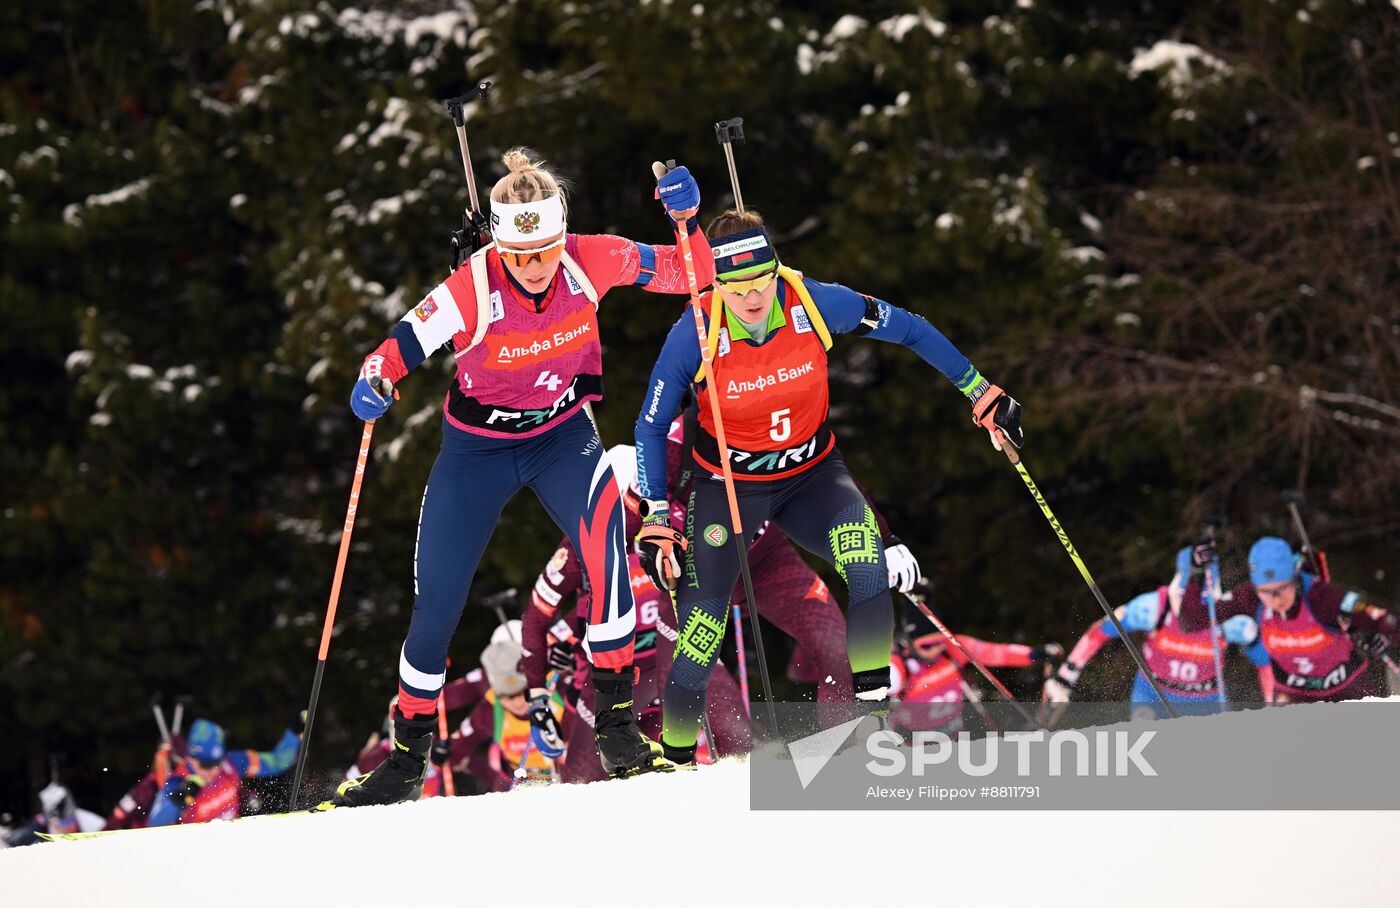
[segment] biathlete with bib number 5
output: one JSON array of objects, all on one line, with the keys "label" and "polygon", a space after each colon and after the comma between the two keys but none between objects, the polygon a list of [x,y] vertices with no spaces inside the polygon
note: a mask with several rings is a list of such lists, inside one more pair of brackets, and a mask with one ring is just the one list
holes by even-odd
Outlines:
[{"label": "biathlete with bib number 5", "polygon": [[[393,399],[378,392],[381,377],[397,382],[443,345],[451,345],[458,362],[444,405],[443,446],[430,473],[421,508],[415,566],[416,599],[400,662],[393,754],[369,775],[342,785],[331,803],[336,806],[393,803],[409,797],[423,776],[436,722],[436,701],[445,679],[447,651],[484,548],[506,502],[527,485],[581,554],[594,592],[587,633],[598,699],[597,742],[604,767],[615,777],[671,767],[656,744],[643,738],[631,713],[635,616],[623,536],[624,518],[618,489],[586,403],[603,398],[602,355],[596,310],[599,298],[615,286],[639,286],[657,294],[689,292],[677,246],[653,246],[614,236],[568,233],[566,194],[553,174],[517,148],[503,156],[508,172],[491,190],[490,215],[494,243],[481,249],[401,319],[387,340],[366,358],[350,400],[355,414],[366,421],[383,415]],[[696,270],[708,280],[714,264],[694,216],[699,204],[699,187],[684,167],[660,178],[656,191],[679,231],[688,231]]]},{"label": "biathlete with bib number 5", "polygon": [[[850,476],[828,426],[827,352],[833,334],[853,334],[910,347],[972,400],[974,422],[1020,445],[1020,405],[984,378],[958,349],[923,317],[836,284],[820,283],[781,265],[760,215],[751,210],[725,212],[709,225],[718,283],[704,303],[715,378],[743,526],[757,527],[770,520],[799,545],[834,565],[848,589],[847,648],[856,700],[888,700],[893,621],[886,557],[873,511]],[[667,490],[666,436],[670,421],[688,385],[701,382],[702,355],[691,312],[673,326],[653,369],[635,431],[644,524],[638,540],[644,566],[658,586],[676,590],[680,633],[665,693],[663,742],[669,755],[694,748],[706,685],[724,635],[730,595],[740,569],[735,548],[728,544],[730,520],[715,421],[707,393],[697,393],[700,425],[693,453],[698,468],[683,536],[670,526]]]}]

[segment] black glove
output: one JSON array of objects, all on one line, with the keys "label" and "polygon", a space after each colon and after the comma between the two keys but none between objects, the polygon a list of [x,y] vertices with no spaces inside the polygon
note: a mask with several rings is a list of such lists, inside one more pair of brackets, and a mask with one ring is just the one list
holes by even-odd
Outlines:
[{"label": "black glove", "polygon": [[999,386],[990,385],[981,395],[973,405],[973,418],[975,423],[988,431],[992,438],[993,445],[999,450],[998,434],[1016,448],[1021,448],[1025,439],[1021,425],[1021,404],[1006,394]]},{"label": "black glove", "polygon": [[1373,658],[1382,658],[1390,647],[1390,640],[1386,635],[1378,631],[1367,632],[1359,631],[1352,635],[1354,643],[1361,648]]},{"label": "black glove", "polygon": [[185,777],[178,789],[170,794],[170,799],[182,808],[193,805],[205,784],[205,780],[197,774],[190,774]]},{"label": "black glove", "polygon": [[1030,654],[1031,663],[1040,664],[1048,663],[1053,669],[1065,662],[1065,652],[1061,645],[1055,642],[1051,642],[1040,646],[1032,647]]},{"label": "black glove", "polygon": [[1214,542],[1207,540],[1183,547],[1178,553],[1176,568],[1188,582],[1202,583],[1206,567],[1215,561],[1218,555]]},{"label": "black glove", "polygon": [[439,739],[435,737],[430,748],[430,759],[433,764],[440,767],[449,762],[451,753],[451,740]]},{"label": "black glove", "polygon": [[566,640],[558,640],[548,646],[546,659],[549,666],[560,671],[569,671],[574,667],[575,647],[572,643]]}]

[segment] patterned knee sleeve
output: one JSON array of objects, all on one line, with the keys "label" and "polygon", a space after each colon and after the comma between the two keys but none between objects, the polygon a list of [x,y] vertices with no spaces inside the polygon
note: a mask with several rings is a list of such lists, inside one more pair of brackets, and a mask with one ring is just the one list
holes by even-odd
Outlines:
[{"label": "patterned knee sleeve", "polygon": [[878,528],[870,506],[862,502],[839,514],[827,534],[835,567],[849,588],[851,601],[861,601],[875,597],[889,585]]},{"label": "patterned knee sleeve", "polygon": [[710,599],[694,603],[685,618],[677,641],[671,675],[672,682],[690,691],[703,691],[707,688],[709,676],[724,636],[727,614],[725,599]]}]

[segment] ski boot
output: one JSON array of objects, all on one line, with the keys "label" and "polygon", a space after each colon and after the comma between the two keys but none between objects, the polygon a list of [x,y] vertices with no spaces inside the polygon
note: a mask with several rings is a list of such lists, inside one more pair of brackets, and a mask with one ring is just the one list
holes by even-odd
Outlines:
[{"label": "ski boot", "polygon": [[672,771],[677,767],[665,757],[661,746],[642,735],[633,714],[633,681],[631,668],[616,672],[593,668],[591,674],[596,696],[595,736],[602,766],[612,778],[623,778],[652,771]]},{"label": "ski boot", "polygon": [[386,761],[368,774],[342,784],[332,798],[316,809],[320,810],[338,807],[392,804],[416,799],[420,796],[427,767],[427,757],[433,741],[433,731],[436,725],[436,715],[406,717],[396,709],[394,716],[394,730],[392,750]]}]

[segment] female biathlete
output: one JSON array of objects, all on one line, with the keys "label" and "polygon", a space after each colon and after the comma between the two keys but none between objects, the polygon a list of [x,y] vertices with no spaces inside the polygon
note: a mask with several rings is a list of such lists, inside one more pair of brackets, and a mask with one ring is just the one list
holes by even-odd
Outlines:
[{"label": "female biathlete", "polygon": [[[1276,685],[1264,695],[1275,703],[1338,701],[1387,695],[1386,683],[1371,670],[1371,661],[1379,659],[1400,641],[1400,616],[1366,601],[1359,592],[1329,583],[1302,569],[1302,558],[1283,538],[1268,536],[1258,539],[1248,553],[1249,578],[1219,598],[1218,617],[1223,627],[1243,615],[1253,619],[1269,656]],[[1195,571],[1186,587],[1181,618],[1183,629],[1199,628],[1209,623],[1201,593],[1200,566],[1216,559],[1213,543],[1200,543],[1194,549]]]},{"label": "female biathlete", "polygon": [[[1182,607],[1186,587],[1193,574],[1193,547],[1188,546],[1177,552],[1177,573],[1169,584],[1137,596],[1114,611],[1126,632],[1146,632],[1141,650],[1155,686],[1180,714],[1211,714],[1222,711],[1211,628],[1208,619],[1189,631],[1183,628]],[[1091,625],[1052,678],[1045,681],[1042,698],[1047,702],[1068,702],[1085,665],[1110,640],[1119,636],[1116,629],[1106,617]],[[1237,645],[1258,669],[1261,688],[1267,701],[1273,686],[1269,655],[1259,636],[1259,626],[1251,615],[1234,615],[1220,625],[1222,666],[1227,646]],[[1135,675],[1130,697],[1130,718],[1162,718],[1166,711],[1147,677],[1139,670]]]},{"label": "female biathlete", "polygon": [[[494,244],[479,251],[402,318],[386,341],[367,357],[350,399],[355,414],[365,420],[381,417],[393,399],[376,391],[381,376],[397,383],[436,349],[450,343],[458,363],[444,406],[443,446],[429,476],[421,508],[415,563],[416,596],[409,631],[401,653],[393,755],[369,775],[341,786],[333,805],[387,804],[407,798],[422,777],[436,722],[436,700],[445,678],[447,647],[467,598],[474,571],[506,501],[528,485],[582,554],[595,593],[587,631],[599,704],[596,734],[603,763],[614,776],[667,768],[659,747],[643,739],[630,712],[635,614],[626,565],[619,494],[586,403],[603,398],[602,355],[595,309],[599,298],[612,287],[633,285],[664,294],[688,291],[680,256],[675,246],[650,246],[615,236],[571,234],[566,229],[567,198],[556,177],[518,148],[503,156],[509,172],[492,188],[490,206]],[[693,215],[699,204],[699,189],[684,167],[663,176],[656,191],[673,218],[689,232],[697,273],[708,280],[714,263]]]},{"label": "female biathlete", "polygon": [[[715,378],[745,530],[771,520],[795,542],[833,564],[848,587],[847,648],[856,698],[871,701],[887,700],[893,621],[884,547],[871,509],[848,473],[826,421],[828,408],[827,351],[832,333],[851,333],[910,347],[972,399],[974,420],[998,438],[1020,445],[1019,405],[996,386],[989,385],[954,345],[920,316],[838,285],[819,283],[781,265],[760,216],[752,210],[725,213],[711,223],[718,284],[706,304]],[[695,746],[703,694],[724,633],[730,593],[740,570],[729,536],[730,520],[709,394],[698,390],[700,428],[693,452],[699,470],[687,510],[684,537],[671,527],[667,500],[666,434],[683,392],[700,379],[701,353],[691,313],[685,314],[671,330],[652,373],[635,431],[644,525],[638,540],[643,564],[657,586],[676,590],[680,635],[665,692],[663,742],[668,754],[682,754]],[[677,549],[685,551],[683,576]]]}]

